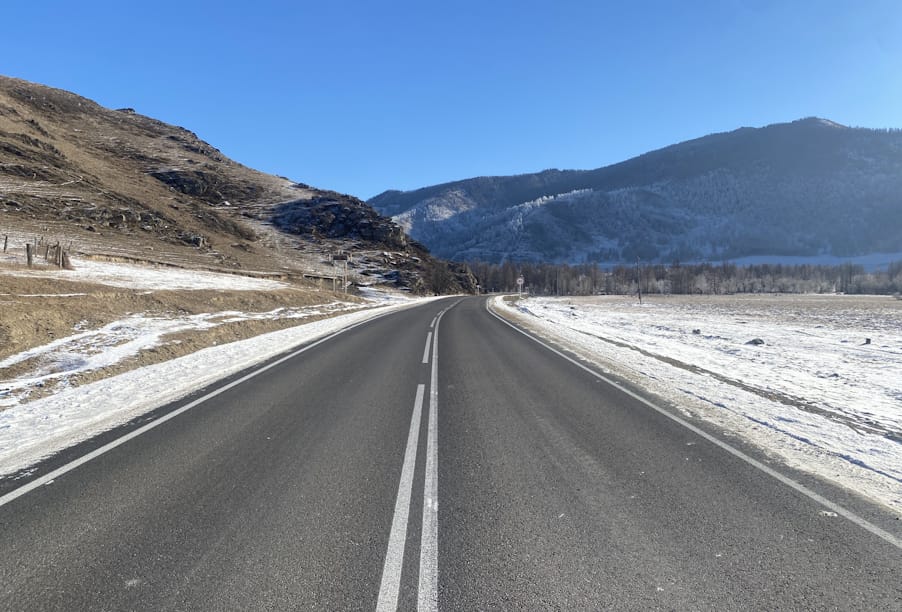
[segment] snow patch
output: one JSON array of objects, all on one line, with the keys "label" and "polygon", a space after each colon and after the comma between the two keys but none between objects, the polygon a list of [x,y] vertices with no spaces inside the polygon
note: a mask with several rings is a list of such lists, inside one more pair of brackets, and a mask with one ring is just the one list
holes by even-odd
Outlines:
[{"label": "snow patch", "polygon": [[162,266],[146,266],[131,264],[104,262],[72,258],[73,270],[61,270],[47,267],[34,269],[10,269],[0,270],[0,274],[28,277],[57,278],[62,280],[87,282],[141,290],[217,290],[242,291],[270,291],[288,288],[287,284],[279,281],[206,271],[181,269]]},{"label": "snow patch", "polygon": [[226,311],[193,315],[160,317],[156,316],[134,315],[115,321],[97,329],[85,331],[76,326],[77,333],[19,353],[0,361],[0,371],[29,361],[26,371],[11,379],[0,380],[0,409],[26,402],[32,391],[49,383],[59,381],[65,384],[75,375],[116,365],[144,351],[161,345],[165,335],[183,332],[208,330],[224,324],[256,320],[300,319],[333,314],[343,311],[360,309],[360,305],[346,302],[334,302],[303,308],[279,308],[269,312],[253,313]]}]

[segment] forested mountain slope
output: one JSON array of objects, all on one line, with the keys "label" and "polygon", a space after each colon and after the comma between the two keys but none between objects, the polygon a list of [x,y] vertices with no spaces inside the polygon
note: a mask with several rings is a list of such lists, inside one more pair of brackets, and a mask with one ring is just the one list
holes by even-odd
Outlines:
[{"label": "forested mountain slope", "polygon": [[629,261],[717,260],[759,255],[824,255],[849,256],[902,251],[902,131],[850,128],[822,119],[810,118],[792,122],[711,135],[657,150],[617,164],[590,171],[550,171],[516,176],[475,178],[406,192],[388,191],[368,201],[374,208],[389,216],[438,255],[459,260],[581,262],[615,263]]}]

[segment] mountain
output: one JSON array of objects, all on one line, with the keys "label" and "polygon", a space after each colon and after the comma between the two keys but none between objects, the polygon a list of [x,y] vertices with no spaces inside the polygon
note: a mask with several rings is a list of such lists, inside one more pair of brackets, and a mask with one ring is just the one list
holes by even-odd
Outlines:
[{"label": "mountain", "polygon": [[256,274],[321,278],[336,274],[329,257],[337,251],[350,252],[352,271],[371,282],[387,282],[419,292],[472,290],[475,282],[464,268],[434,259],[423,246],[409,239],[400,227],[358,199],[263,173],[234,162],[190,131],[136,113],[133,109],[110,110],[75,94],[12,78],[0,77],[0,234],[29,239],[39,236],[65,244],[83,256],[124,258],[172,265],[230,270]]},{"label": "mountain", "polygon": [[902,251],[902,130],[852,129],[824,119],[808,118],[797,121],[710,135],[650,152],[621,163],[590,171],[554,170],[516,176],[474,178],[406,192],[387,191],[368,201],[377,211],[390,216],[410,234],[440,256],[459,260],[627,263],[637,258],[659,262],[732,259],[750,256],[849,256]]}]

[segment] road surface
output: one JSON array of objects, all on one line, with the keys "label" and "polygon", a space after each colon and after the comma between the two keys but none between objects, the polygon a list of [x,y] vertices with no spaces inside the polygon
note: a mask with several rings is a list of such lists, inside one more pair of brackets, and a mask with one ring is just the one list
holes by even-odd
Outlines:
[{"label": "road surface", "polygon": [[[193,400],[194,406],[123,442],[121,436],[155,421],[146,419],[102,436],[41,465],[28,479],[0,481],[0,610],[362,610],[829,609],[902,610],[902,526],[898,520],[850,494],[772,463],[724,434],[679,419],[541,345],[487,312],[484,298],[449,298],[386,316],[340,334],[201,402],[204,392],[153,414],[161,418]],[[73,468],[70,462],[100,447],[107,450]],[[33,479],[59,468],[50,482]]]}]

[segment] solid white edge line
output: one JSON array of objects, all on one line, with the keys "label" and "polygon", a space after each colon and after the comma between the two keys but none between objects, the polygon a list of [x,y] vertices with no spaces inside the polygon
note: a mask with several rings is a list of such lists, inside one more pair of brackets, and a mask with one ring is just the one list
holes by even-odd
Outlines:
[{"label": "solid white edge line", "polygon": [[437,315],[435,330],[432,343],[432,357],[430,385],[429,420],[428,419],[423,516],[421,537],[418,594],[418,612],[436,611],[438,607],[437,573],[438,569],[438,503],[437,444],[438,378],[438,338],[440,323],[443,316],[453,305]]},{"label": "solid white edge line", "polygon": [[422,358],[422,364],[427,364],[429,359],[430,346],[433,336],[433,332],[429,331],[427,335],[426,342]]},{"label": "solid white edge line", "polygon": [[330,334],[250,373],[217,389],[210,393],[156,419],[58,468],[19,487],[0,497],[0,507],[5,505],[35,489],[51,482],[59,477],[154,428],[200,404],[237,386],[313,348],[357,327],[394,313],[399,310],[378,314],[365,320],[348,326]]},{"label": "solid white edge line", "polygon": [[397,609],[408,523],[417,451],[419,443],[419,435],[422,409],[425,390],[424,383],[417,386],[416,396],[398,489],[390,534],[383,569],[376,609],[380,612],[392,612]]},{"label": "solid white edge line", "polygon": [[850,521],[865,530],[902,550],[902,540],[838,504],[827,499],[814,491],[744,453],[738,449],[706,432],[676,415],[658,406],[647,399],[631,391],[620,384],[570,357],[508,321],[494,311],[491,305],[492,298],[487,298],[486,303],[486,311],[503,323],[552,352],[652,409],[719,447],[745,462]]}]

